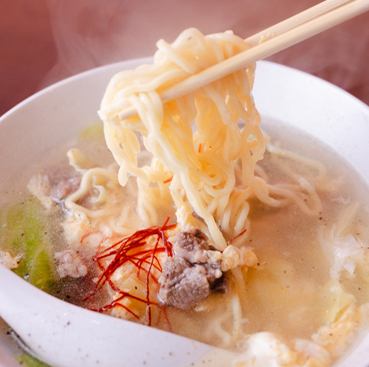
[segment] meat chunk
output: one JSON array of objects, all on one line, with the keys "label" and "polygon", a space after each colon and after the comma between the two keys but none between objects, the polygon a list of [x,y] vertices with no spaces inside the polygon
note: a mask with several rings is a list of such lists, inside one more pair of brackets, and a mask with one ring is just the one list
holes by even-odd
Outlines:
[{"label": "meat chunk", "polygon": [[8,268],[9,269],[14,269],[18,267],[20,261],[22,256],[20,255],[16,256],[12,256],[9,252],[1,251],[0,252],[0,265],[2,265]]},{"label": "meat chunk", "polygon": [[174,244],[174,256],[168,259],[164,265],[163,271],[159,279],[160,287],[158,296],[159,300],[162,304],[185,310],[191,309],[203,300],[207,298],[212,290],[218,290],[222,287],[218,287],[223,274],[221,270],[221,252],[210,250],[209,242],[205,234],[198,230],[190,232],[182,232],[178,234]]},{"label": "meat chunk", "polygon": [[48,175],[44,174],[42,175],[40,174],[36,175],[31,178],[28,184],[28,188],[31,193],[32,194],[39,199],[42,204],[46,209],[50,209],[54,203],[56,203],[63,206],[63,201],[67,196],[76,191],[79,187],[81,181],[81,177],[76,175],[72,176],[68,175],[63,172],[52,172]]},{"label": "meat chunk", "polygon": [[210,290],[209,283],[207,279],[205,270],[201,265],[189,266],[189,263],[181,257],[174,257],[168,259],[165,264],[162,275],[160,279],[161,286],[159,296],[161,302],[168,305],[181,309],[188,309],[192,307],[202,300],[208,297]]},{"label": "meat chunk", "polygon": [[56,183],[52,186],[50,195],[52,199],[56,202],[60,202],[66,198],[67,196],[76,191],[79,187],[81,180],[80,176],[74,176],[70,177],[64,177],[57,181],[53,180]]},{"label": "meat chunk", "polygon": [[210,249],[209,248],[208,240],[204,233],[197,229],[192,232],[180,232],[177,236],[176,240],[174,244],[174,250],[176,255],[183,258],[191,263],[203,263],[207,261],[206,250]]},{"label": "meat chunk", "polygon": [[76,251],[72,250],[63,250],[65,251],[58,252],[54,255],[56,262],[58,275],[62,278],[68,277],[77,278],[84,277],[87,273],[88,270],[82,259]]}]

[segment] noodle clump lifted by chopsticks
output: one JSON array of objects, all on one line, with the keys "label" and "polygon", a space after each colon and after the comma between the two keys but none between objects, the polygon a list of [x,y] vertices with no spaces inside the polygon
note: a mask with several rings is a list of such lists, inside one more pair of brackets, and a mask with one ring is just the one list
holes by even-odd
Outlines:
[{"label": "noodle clump lifted by chopsticks", "polygon": [[[263,158],[266,147],[266,139],[259,126],[259,118],[251,93],[254,77],[254,65],[217,81],[189,95],[164,103],[160,97],[162,91],[185,78],[246,49],[248,45],[231,31],[206,36],[195,29],[187,29],[171,45],[162,40],[157,43],[157,48],[152,65],[143,65],[134,70],[122,71],[113,77],[104,96],[99,113],[104,122],[105,140],[119,166],[119,183],[125,186],[130,175],[137,179],[138,192],[137,196],[138,214],[147,225],[158,224],[157,214],[163,206],[169,208],[175,206],[177,222],[181,229],[199,228],[209,236],[217,250],[224,250],[231,239],[236,237],[239,242],[247,232],[249,207],[248,198],[254,196],[271,206],[282,206],[291,192],[279,188],[277,199],[264,179],[255,173],[262,170],[255,165]],[[121,119],[120,114],[133,105],[137,113],[136,117]],[[145,151],[152,154],[142,165],[140,156]]]}]

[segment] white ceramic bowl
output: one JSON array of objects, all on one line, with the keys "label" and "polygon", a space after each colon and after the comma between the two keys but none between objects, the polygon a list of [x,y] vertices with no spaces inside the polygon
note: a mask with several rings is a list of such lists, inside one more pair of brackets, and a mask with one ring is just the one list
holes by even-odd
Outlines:
[{"label": "white ceramic bowl", "polygon": [[[312,76],[283,66],[262,61],[258,65],[254,92],[257,106],[262,115],[288,123],[305,131],[323,142],[348,161],[355,170],[359,172],[365,182],[369,187],[369,166],[366,159],[369,154],[369,107],[337,87]],[[6,189],[21,170],[33,164],[55,147],[64,143],[97,118],[96,112],[105,88],[111,76],[121,69],[132,67],[143,60],[133,60],[92,70],[62,81],[36,94],[15,107],[0,119],[0,192]],[[9,275],[4,269],[0,270],[1,285],[21,293],[20,300],[26,304],[31,299],[35,302],[40,301],[40,307],[45,310],[57,307],[62,318],[67,313],[73,314],[76,308],[67,307],[64,303],[38,291],[24,282]],[[354,345],[344,358],[337,363],[337,367],[363,367],[369,364],[369,335]],[[0,364],[5,362],[8,367],[12,356],[6,342],[0,338]],[[107,316],[95,314],[85,310],[77,310],[87,314],[91,323],[98,325],[101,318]],[[76,344],[94,343],[98,335],[91,335],[91,340],[79,340],[77,335],[73,335]],[[143,328],[132,324],[129,328],[132,335],[141,333]],[[168,336],[158,330],[153,337],[165,341]],[[20,307],[17,312],[20,321],[24,317]],[[145,339],[146,344],[156,344],[155,340]],[[120,323],[120,320],[109,318],[111,323]],[[43,322],[42,313],[37,316],[39,322]],[[179,353],[178,359],[185,358],[185,353]],[[161,366],[159,361],[149,365]],[[104,340],[100,341],[99,348],[103,347]],[[0,313],[3,312],[0,299]],[[63,345],[58,345],[58,349],[63,349]],[[118,360],[113,365],[120,365]],[[87,367],[93,364],[82,364]],[[136,363],[129,366],[135,367]]]}]

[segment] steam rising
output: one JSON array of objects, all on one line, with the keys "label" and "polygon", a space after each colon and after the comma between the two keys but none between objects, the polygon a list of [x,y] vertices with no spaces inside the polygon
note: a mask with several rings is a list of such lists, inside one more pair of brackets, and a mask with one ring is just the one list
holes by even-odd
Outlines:
[{"label": "steam rising", "polygon": [[[57,62],[41,81],[38,89],[63,78],[94,67],[136,57],[151,55],[155,49],[155,42],[162,37],[170,42],[185,28],[196,27],[205,33],[217,32],[232,29],[238,34],[246,36],[314,4],[316,0],[303,0],[299,1],[285,0],[284,6],[279,6],[279,1],[268,1],[234,0],[230,3],[220,0],[188,0],[184,1],[162,0],[84,0],[72,1],[48,0],[44,2],[48,7],[51,27],[57,54]],[[366,20],[361,16],[361,21],[353,20],[325,33],[272,57],[275,61],[302,69],[329,80],[365,100],[369,94],[367,82],[365,77],[367,44],[361,40],[368,39],[369,27],[362,27]]]},{"label": "steam rising", "polygon": [[105,2],[97,0],[66,1],[54,0],[46,1],[48,7],[51,27],[57,53],[57,62],[41,82],[40,88],[63,78],[90,68],[123,60],[129,58],[140,57],[154,54],[156,41],[161,38],[171,41],[184,29],[192,26],[198,27],[205,33],[217,32],[232,28],[238,33],[241,28],[241,34],[247,34],[257,30],[254,23],[243,18],[253,18],[260,9],[243,14],[238,11],[244,7],[243,0],[234,0],[232,7],[226,6],[223,0],[184,1],[180,2],[169,0],[147,1],[137,1],[112,0]]}]

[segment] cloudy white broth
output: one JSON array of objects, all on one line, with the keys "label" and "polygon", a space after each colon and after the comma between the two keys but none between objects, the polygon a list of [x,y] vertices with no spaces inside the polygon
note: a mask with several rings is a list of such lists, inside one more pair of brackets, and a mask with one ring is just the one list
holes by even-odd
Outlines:
[{"label": "cloudy white broth", "polygon": [[368,189],[349,165],[319,142],[281,122],[260,117],[253,100],[254,64],[183,96],[163,102],[162,92],[191,75],[247,49],[250,45],[232,32],[205,35],[192,27],[182,32],[172,44],[159,40],[152,63],[118,73],[110,80],[98,111],[102,123],[93,124],[64,146],[57,149],[15,181],[16,190],[2,194],[0,261],[29,282],[58,297],[94,311],[165,330],[235,351],[236,355],[228,364],[234,367],[264,366],[305,367],[329,367],[346,350],[365,323],[369,308],[369,262]]},{"label": "cloudy white broth", "polygon": [[[367,267],[369,259],[369,239],[367,189],[358,176],[343,160],[319,142],[288,125],[264,118],[263,125],[274,147],[296,154],[308,160],[308,164],[302,164],[294,159],[267,153],[260,166],[271,182],[285,182],[291,180],[288,170],[314,181],[317,176],[317,168],[310,163],[319,161],[326,169],[326,176],[318,191],[322,202],[322,209],[315,215],[307,215],[294,203],[278,208],[272,208],[254,199],[250,202],[250,224],[245,244],[255,255],[251,265],[241,270],[241,274],[225,274],[220,287],[191,309],[185,310],[163,305],[153,306],[151,326],[160,328],[214,345],[239,351],[246,361],[248,351],[256,338],[266,344],[274,342],[288,355],[286,366],[296,360],[316,360],[319,366],[326,366],[344,352],[363,323],[369,295]],[[1,241],[2,261],[25,278],[53,295],[86,308],[97,309],[112,302],[111,289],[107,286],[94,294],[101,271],[94,260],[103,239],[94,233],[88,238],[83,233],[78,244],[68,239],[68,211],[63,205],[63,199],[54,198],[50,207],[32,194],[26,185],[35,193],[31,183],[36,179],[48,177],[51,192],[56,192],[65,184],[70,189],[77,189],[73,180],[78,176],[70,167],[65,153],[69,148],[78,149],[100,166],[108,166],[114,162],[104,143],[102,127],[98,122],[80,133],[79,137],[51,154],[53,160],[41,161],[18,181],[23,184],[2,194]],[[146,305],[130,300],[126,305],[142,309],[143,318],[137,320],[130,312],[118,307],[98,311],[135,321],[147,323]],[[143,228],[132,220],[125,236]],[[120,205],[133,205],[133,197],[126,197]],[[232,297],[237,287],[241,296],[238,303]],[[163,218],[174,213],[162,213]],[[242,283],[236,281],[241,275]],[[134,196],[134,187],[129,194]],[[138,282],[136,287],[145,285]],[[283,358],[276,354],[273,358]]]}]

